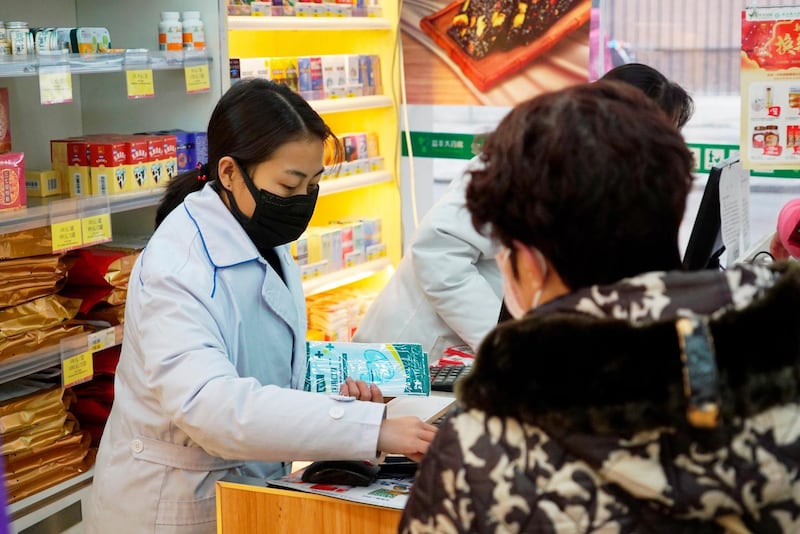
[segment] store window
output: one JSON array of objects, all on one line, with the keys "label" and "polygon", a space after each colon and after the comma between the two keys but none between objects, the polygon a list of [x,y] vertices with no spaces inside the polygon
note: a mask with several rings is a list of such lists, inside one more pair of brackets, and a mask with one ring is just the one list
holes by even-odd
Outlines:
[{"label": "store window", "polygon": [[786,0],[762,0],[756,3],[744,0],[672,0],[668,2],[652,0],[594,0],[600,9],[601,32],[605,45],[605,65],[615,65],[627,61],[636,61],[647,64],[663,72],[696,96],[739,96],[739,55],[741,39],[741,14],[743,7],[751,5],[767,6],[788,4]]},{"label": "store window", "polygon": [[[722,159],[739,146],[741,117],[740,82],[741,14],[746,6],[780,6],[790,4],[800,5],[800,1],[774,0],[707,0],[700,2],[692,0],[593,0],[593,44],[590,71],[595,78],[615,65],[634,61],[651,65],[681,85],[694,97],[696,109],[695,115],[683,130],[687,142],[698,150],[701,159]],[[774,230],[777,213],[789,199],[800,197],[800,179],[753,176],[751,180],[750,203],[750,232],[753,245]],[[690,197],[684,224],[681,229],[681,242],[685,245],[705,183],[704,172],[699,172],[695,188]],[[707,167],[712,163],[701,161],[699,168]],[[715,144],[725,148],[705,150]]]}]

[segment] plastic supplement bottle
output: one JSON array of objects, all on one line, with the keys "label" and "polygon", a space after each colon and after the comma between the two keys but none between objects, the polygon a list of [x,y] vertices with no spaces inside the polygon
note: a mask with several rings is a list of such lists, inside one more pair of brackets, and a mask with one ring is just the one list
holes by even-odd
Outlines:
[{"label": "plastic supplement bottle", "polygon": [[159,51],[178,51],[182,50],[183,31],[178,12],[161,12],[161,20],[159,24]]},{"label": "plastic supplement bottle", "polygon": [[184,11],[182,14],[183,21],[182,22],[183,29],[182,40],[183,48],[188,50],[191,49],[205,49],[204,24],[201,19],[198,11]]}]

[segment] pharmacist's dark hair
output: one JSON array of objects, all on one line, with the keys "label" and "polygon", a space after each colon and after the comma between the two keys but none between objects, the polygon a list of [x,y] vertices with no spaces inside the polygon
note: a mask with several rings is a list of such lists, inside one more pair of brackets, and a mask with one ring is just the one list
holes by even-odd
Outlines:
[{"label": "pharmacist's dark hair", "polygon": [[541,251],[570,289],[615,282],[619,279],[649,271],[681,268],[678,235],[692,181],[693,158],[677,128],[645,93],[624,83],[603,80],[541,95],[515,106],[488,138],[482,152],[483,167],[472,171],[465,199],[475,227],[511,249],[515,240]]},{"label": "pharmacist's dark hair", "polygon": [[694,113],[694,102],[690,95],[678,84],[670,80],[655,68],[639,63],[628,63],[616,67],[607,72],[601,79],[606,80],[618,80],[637,87],[658,104],[674,122],[680,130],[687,123]]},{"label": "pharmacist's dark hair", "polygon": [[334,160],[338,162],[341,158],[340,144],[328,126],[314,109],[299,95],[286,86],[264,79],[247,79],[235,83],[221,98],[212,112],[208,125],[208,160],[202,169],[194,169],[179,175],[169,182],[163,198],[157,209],[155,224],[157,228],[171,211],[181,204],[187,195],[203,188],[207,181],[217,180],[218,161],[225,156],[231,156],[252,174],[254,166],[269,159],[280,147],[289,142],[317,138],[331,146]]}]

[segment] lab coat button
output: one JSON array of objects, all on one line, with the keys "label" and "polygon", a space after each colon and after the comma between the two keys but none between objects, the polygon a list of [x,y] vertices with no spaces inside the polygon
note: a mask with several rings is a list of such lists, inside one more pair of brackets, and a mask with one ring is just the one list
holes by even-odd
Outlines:
[{"label": "lab coat button", "polygon": [[143,442],[139,439],[134,439],[131,444],[131,448],[133,452],[138,454],[142,452],[144,448]]},{"label": "lab coat button", "polygon": [[340,406],[335,406],[331,408],[330,407],[329,414],[333,419],[340,419],[343,417],[344,413],[344,409]]}]

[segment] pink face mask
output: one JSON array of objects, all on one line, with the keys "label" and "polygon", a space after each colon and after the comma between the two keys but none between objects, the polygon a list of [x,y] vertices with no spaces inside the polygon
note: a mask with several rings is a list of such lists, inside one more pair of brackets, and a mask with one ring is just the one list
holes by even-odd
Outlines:
[{"label": "pink face mask", "polygon": [[543,290],[543,285],[548,273],[547,268],[547,264],[542,254],[538,249],[534,249],[542,265],[542,285],[535,291],[532,301],[527,307],[520,302],[515,286],[511,281],[513,278],[513,270],[509,264],[510,258],[510,249],[503,246],[503,250],[496,255],[496,259],[502,275],[503,285],[503,297],[507,308],[512,317],[518,319],[522,317],[530,310],[538,306]]}]

